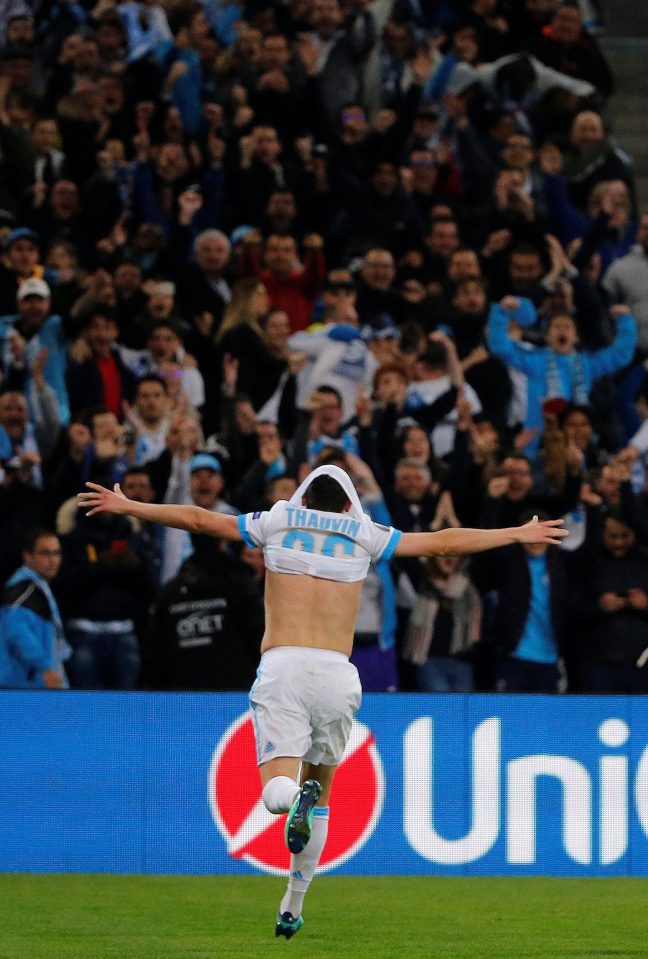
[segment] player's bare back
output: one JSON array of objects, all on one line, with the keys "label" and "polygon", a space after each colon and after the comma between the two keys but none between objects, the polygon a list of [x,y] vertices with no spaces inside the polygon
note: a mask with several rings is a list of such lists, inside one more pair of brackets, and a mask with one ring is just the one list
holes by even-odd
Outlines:
[{"label": "player's bare back", "polygon": [[295,646],[334,650],[350,656],[352,649],[355,625],[363,582],[342,583],[306,575],[297,576],[266,570],[265,603],[266,627],[261,648],[262,653],[277,646]]}]

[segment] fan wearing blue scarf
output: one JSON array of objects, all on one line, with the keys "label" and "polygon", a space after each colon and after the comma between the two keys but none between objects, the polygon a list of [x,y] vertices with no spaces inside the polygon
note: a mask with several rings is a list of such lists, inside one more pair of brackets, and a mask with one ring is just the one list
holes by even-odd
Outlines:
[{"label": "fan wearing blue scarf", "polygon": [[578,351],[578,328],[570,314],[556,314],[550,319],[544,348],[515,342],[508,331],[511,320],[523,327],[533,326],[537,319],[535,308],[530,300],[508,296],[491,308],[487,337],[487,344],[490,352],[527,376],[527,407],[525,428],[536,430],[535,436],[525,451],[529,456],[537,452],[544,424],[542,407],[545,400],[559,397],[580,405],[586,405],[595,379],[614,373],[628,365],[633,357],[637,340],[636,323],[627,307],[617,306],[610,311],[617,321],[616,335],[611,345],[593,352]]},{"label": "fan wearing blue scarf", "polygon": [[23,564],[5,584],[0,607],[0,688],[66,688],[68,684],[63,664],[72,651],[65,640],[59,609],[49,584],[57,575],[61,562],[61,548],[57,536],[47,530],[34,530],[27,538],[23,552]]}]

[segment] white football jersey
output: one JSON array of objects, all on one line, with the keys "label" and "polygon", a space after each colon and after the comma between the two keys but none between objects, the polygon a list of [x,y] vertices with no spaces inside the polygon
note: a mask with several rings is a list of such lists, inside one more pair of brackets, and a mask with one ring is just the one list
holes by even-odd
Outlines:
[{"label": "white football jersey", "polygon": [[302,574],[342,582],[354,582],[365,578],[371,562],[391,558],[402,535],[399,530],[373,522],[367,514],[337,513],[311,509],[288,501],[279,501],[268,511],[248,513],[238,517],[239,530],[246,545],[263,547],[266,567],[272,571],[296,575]]}]

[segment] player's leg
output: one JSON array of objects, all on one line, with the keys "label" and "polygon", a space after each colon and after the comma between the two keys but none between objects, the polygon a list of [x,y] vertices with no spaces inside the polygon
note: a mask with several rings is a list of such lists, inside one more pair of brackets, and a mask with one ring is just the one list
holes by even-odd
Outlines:
[{"label": "player's leg", "polygon": [[332,782],[336,767],[328,765],[303,762],[301,772],[302,783],[315,782],[321,784],[321,792],[317,801],[312,819],[310,839],[301,852],[291,855],[289,880],[286,892],[280,904],[276,935],[286,935],[286,928],[291,929],[298,922],[297,930],[302,924],[301,916],[304,899],[315,873],[327,839],[329,816],[328,805]]},{"label": "player's leg", "polygon": [[275,934],[289,938],[304,925],[301,910],[304,897],[317,868],[327,837],[328,825],[328,799],[335,768],[341,760],[351,731],[353,716],[360,704],[361,692],[357,671],[342,654],[332,650],[310,650],[303,658],[300,680],[309,721],[309,742],[303,752],[300,796],[287,817],[287,844],[292,853],[289,886],[280,906]]},{"label": "player's leg", "polygon": [[280,907],[280,913],[288,912],[294,915],[300,915],[304,897],[314,876],[327,839],[329,816],[329,799],[336,768],[342,759],[351,735],[354,716],[361,703],[361,689],[357,669],[345,657],[326,651],[320,651],[320,662],[316,683],[312,690],[311,720],[312,732],[311,746],[305,754],[301,772],[302,792],[309,783],[319,782],[320,788],[312,814],[310,833],[307,843],[297,850],[291,849],[292,854],[288,889]]},{"label": "player's leg", "polygon": [[279,814],[288,812],[294,804],[300,793],[299,771],[302,760],[296,757],[277,757],[260,765],[259,770],[263,788],[262,795],[264,804],[270,813]]},{"label": "player's leg", "polygon": [[329,803],[331,789],[334,776],[337,766],[335,765],[315,764],[308,762],[301,763],[301,772],[300,777],[302,784],[308,780],[315,780],[321,785],[322,789],[320,796],[317,802],[317,806],[322,807],[327,807]]},{"label": "player's leg", "polygon": [[314,813],[322,792],[322,786],[316,779],[302,776],[300,791],[291,808],[287,817],[285,833],[287,846],[291,853],[296,854],[301,852],[310,840]]},{"label": "player's leg", "polygon": [[255,682],[251,688],[249,696],[257,749],[257,758],[263,790],[262,795],[265,806],[272,814],[281,814],[290,811],[300,791],[299,772],[301,760],[310,746],[311,732],[307,705],[300,702],[300,658],[289,648],[275,648],[263,654]]}]

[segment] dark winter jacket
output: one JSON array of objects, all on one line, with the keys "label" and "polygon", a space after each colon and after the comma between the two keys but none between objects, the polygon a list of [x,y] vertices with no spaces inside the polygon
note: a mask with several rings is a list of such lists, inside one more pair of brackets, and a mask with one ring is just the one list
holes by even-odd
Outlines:
[{"label": "dark winter jacket", "polygon": [[[495,622],[495,639],[499,651],[506,654],[514,652],[520,642],[530,610],[531,592],[531,578],[527,556],[521,544],[492,552],[478,560],[474,565],[475,574],[481,588],[496,588],[498,595],[498,604]],[[568,636],[569,588],[565,564],[565,556],[558,549],[548,548],[547,559],[552,626],[560,656],[565,654]]]},{"label": "dark winter jacket", "polygon": [[624,558],[615,558],[602,549],[583,576],[580,588],[575,595],[575,613],[581,624],[582,656],[599,663],[627,666],[633,666],[648,645],[648,612],[629,608],[613,613],[602,612],[599,605],[600,598],[608,591],[624,597],[631,588],[639,588],[648,594],[648,565],[645,552],[633,547]]},{"label": "dark winter jacket", "polygon": [[254,583],[248,568],[228,554],[211,557],[208,565],[195,555],[186,560],[177,576],[165,585],[160,593],[149,623],[144,652],[144,686],[151,689],[196,690],[247,690],[252,683],[259,660],[259,651],[264,625],[264,614],[261,593]]}]

